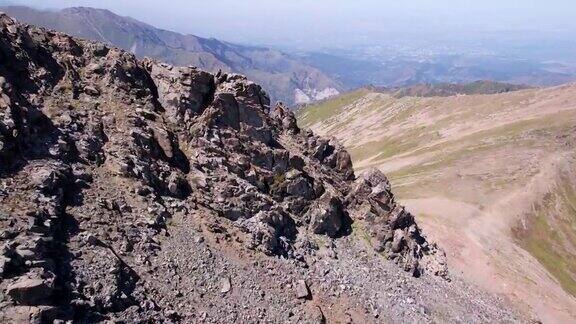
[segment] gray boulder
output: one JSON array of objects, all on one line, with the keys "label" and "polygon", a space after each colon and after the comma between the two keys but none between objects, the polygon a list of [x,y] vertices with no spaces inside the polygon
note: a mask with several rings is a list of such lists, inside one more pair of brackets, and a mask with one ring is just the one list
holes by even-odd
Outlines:
[{"label": "gray boulder", "polygon": [[53,291],[52,284],[45,280],[40,279],[22,278],[20,280],[8,286],[7,293],[13,300],[19,304],[32,306],[33,305],[40,305],[47,301],[48,298],[52,295]]},{"label": "gray boulder", "polygon": [[310,220],[309,227],[315,234],[324,234],[330,237],[336,237],[343,226],[345,216],[341,200],[337,197],[333,196],[329,193],[326,193],[317,201],[312,204],[307,214]]}]

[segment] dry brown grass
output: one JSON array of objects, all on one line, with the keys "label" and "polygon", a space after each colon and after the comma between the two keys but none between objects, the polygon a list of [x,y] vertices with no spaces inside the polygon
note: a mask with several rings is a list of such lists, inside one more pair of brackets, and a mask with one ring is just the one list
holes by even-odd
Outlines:
[{"label": "dry brown grass", "polygon": [[[520,303],[523,299],[545,319],[571,318],[576,321],[576,300],[562,291],[576,295],[576,197],[573,189],[576,177],[569,183],[556,181],[562,178],[558,164],[570,164],[565,161],[576,157],[576,86],[563,86],[549,89],[531,89],[503,94],[421,98],[407,97],[399,99],[383,94],[365,93],[359,98],[357,92],[351,101],[325,102],[320,107],[331,107],[329,116],[316,113],[313,119],[307,118],[303,124],[308,125],[318,134],[338,137],[348,148],[359,173],[369,167],[378,167],[388,174],[398,197],[408,203],[408,207],[425,212],[429,217],[421,218],[427,229],[450,254],[453,267],[464,272],[464,277],[471,279],[493,272],[493,278],[476,282],[487,289],[507,294]],[[486,262],[468,262],[462,254],[462,249],[474,250],[485,255]],[[524,255],[517,250],[519,246],[530,254]],[[457,212],[462,204],[471,208]],[[546,196],[550,188],[557,188]],[[490,241],[496,234],[497,240]]]}]

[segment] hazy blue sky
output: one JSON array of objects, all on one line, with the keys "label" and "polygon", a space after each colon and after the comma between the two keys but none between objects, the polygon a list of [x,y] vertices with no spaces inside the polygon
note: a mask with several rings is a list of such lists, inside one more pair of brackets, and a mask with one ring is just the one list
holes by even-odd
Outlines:
[{"label": "hazy blue sky", "polygon": [[384,39],[409,35],[419,37],[433,35],[446,38],[469,37],[473,39],[475,35],[490,32],[505,32],[528,36],[533,33],[563,34],[576,35],[576,0],[337,0],[133,0],[13,0],[8,2],[43,8],[60,8],[74,6],[87,6],[111,9],[118,14],[130,16],[162,28],[232,41],[265,44],[305,45],[309,47],[352,44],[367,39]]}]

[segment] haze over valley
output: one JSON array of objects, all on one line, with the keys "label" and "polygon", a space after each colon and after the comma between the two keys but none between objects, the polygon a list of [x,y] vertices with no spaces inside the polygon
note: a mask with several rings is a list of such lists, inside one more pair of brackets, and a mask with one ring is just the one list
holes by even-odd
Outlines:
[{"label": "haze over valley", "polygon": [[[32,6],[38,11],[27,8],[4,8],[8,12],[22,20],[85,37],[108,42],[142,56],[156,57],[178,65],[195,65],[213,72],[222,69],[245,74],[264,85],[274,100],[280,100],[290,105],[303,104],[367,85],[382,87],[401,87],[425,83],[470,83],[481,79],[534,86],[553,86],[576,80],[576,27],[565,10],[572,9],[569,3],[556,0],[554,9],[543,6],[539,1],[474,4],[469,1],[444,0],[442,5],[418,1],[404,5],[369,0],[356,5],[339,0],[328,5],[323,0],[316,3],[301,1],[288,4],[278,1],[266,2],[255,0],[239,3],[224,0],[213,5],[194,2],[190,4],[178,3],[180,10],[175,11],[172,6],[162,7],[146,1],[136,7],[131,1],[108,2],[85,1],[76,4],[113,9],[106,13],[87,9],[58,11],[70,3],[59,1],[11,1],[5,3]],[[157,19],[156,12],[165,12],[171,19]],[[261,13],[256,13],[252,8],[267,8]],[[128,19],[127,15],[144,22]]]}]

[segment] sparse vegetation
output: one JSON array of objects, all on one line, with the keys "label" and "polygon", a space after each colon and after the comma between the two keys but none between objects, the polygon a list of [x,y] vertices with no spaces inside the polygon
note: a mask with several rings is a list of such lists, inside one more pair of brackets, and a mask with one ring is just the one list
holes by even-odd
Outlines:
[{"label": "sparse vegetation", "polygon": [[341,95],[335,98],[331,99],[315,104],[301,108],[297,111],[298,123],[300,127],[307,127],[319,121],[324,121],[341,112],[343,108],[352,104],[356,101],[364,96],[368,91],[365,89],[360,89],[355,91]]},{"label": "sparse vegetation", "polygon": [[367,243],[368,246],[371,246],[371,239],[364,227],[360,222],[353,222],[351,226],[352,226],[352,233],[356,235]]},{"label": "sparse vegetation", "polygon": [[[379,167],[387,172],[397,198],[416,202],[424,212],[423,205],[432,204],[426,217],[437,226],[446,229],[448,223],[462,224],[462,220],[443,215],[444,204],[454,204],[446,207],[448,211],[469,205],[470,211],[463,210],[459,218],[485,217],[484,213],[492,213],[502,198],[522,189],[550,163],[546,158],[571,149],[570,139],[576,119],[575,110],[565,106],[573,96],[568,92],[555,93],[551,90],[532,89],[493,96],[479,95],[442,98],[438,97],[425,98],[409,96],[397,98],[387,93],[372,93],[356,100],[356,105],[341,106],[335,101],[322,103],[321,107],[330,107],[330,114],[323,115],[315,111],[313,128],[324,134],[340,137],[348,143],[350,153],[359,173],[371,167]],[[576,296],[576,190],[572,178],[565,176],[563,181],[533,209],[529,205],[522,213],[533,212],[527,228],[505,239],[510,244],[516,243],[530,253],[550,274],[550,285],[558,282],[566,292]],[[486,253],[494,259],[492,267],[501,267],[509,262],[501,252],[487,248]],[[524,283],[529,282],[535,287],[542,287],[542,279],[527,269],[522,276]],[[557,96],[567,96],[561,102]],[[502,217],[507,217],[506,212],[502,210]],[[361,237],[361,229],[355,229]],[[445,244],[454,244],[448,239]],[[490,225],[477,223],[481,227]],[[463,229],[453,229],[459,233]]]},{"label": "sparse vegetation", "polygon": [[576,191],[571,183],[564,180],[559,186],[545,196],[541,203],[535,206],[534,214],[528,217],[529,221],[528,229],[515,229],[515,235],[521,245],[529,252],[555,277],[565,290],[576,297],[576,260],[572,252],[576,246]]}]

